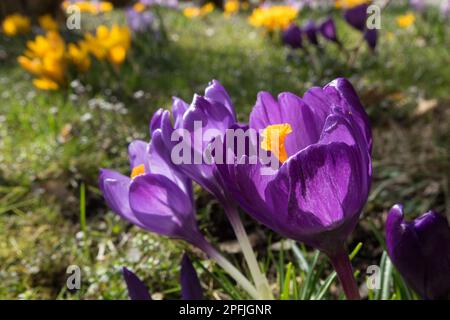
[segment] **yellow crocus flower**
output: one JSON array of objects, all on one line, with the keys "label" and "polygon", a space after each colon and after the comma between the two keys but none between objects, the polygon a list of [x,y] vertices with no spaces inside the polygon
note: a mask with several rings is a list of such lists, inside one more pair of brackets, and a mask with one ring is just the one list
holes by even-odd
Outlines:
[{"label": "yellow crocus flower", "polygon": [[414,23],[416,19],[415,15],[411,12],[408,13],[397,17],[396,19],[397,25],[401,28],[407,28],[414,24]]},{"label": "yellow crocus flower", "polygon": [[252,13],[248,20],[250,24],[256,27],[263,27],[270,32],[278,30],[283,30],[287,28],[292,21],[296,18],[298,14],[298,10],[291,6],[276,5],[278,6],[264,7],[256,8]]},{"label": "yellow crocus flower", "polygon": [[15,36],[19,34],[25,34],[29,32],[31,28],[31,23],[29,18],[20,14],[13,14],[8,16],[3,20],[2,25],[2,29],[5,34],[10,37]]},{"label": "yellow crocus flower", "polygon": [[125,59],[126,54],[131,44],[131,35],[129,29],[126,27],[121,27],[117,25],[113,25],[110,29],[103,25],[102,25],[97,28],[95,36],[89,33],[85,34],[85,41],[87,49],[99,60],[104,60],[105,58],[114,65],[121,65]]},{"label": "yellow crocus flower", "polygon": [[38,18],[38,22],[41,28],[48,31],[55,31],[59,29],[59,27],[57,21],[49,14],[41,16]]}]

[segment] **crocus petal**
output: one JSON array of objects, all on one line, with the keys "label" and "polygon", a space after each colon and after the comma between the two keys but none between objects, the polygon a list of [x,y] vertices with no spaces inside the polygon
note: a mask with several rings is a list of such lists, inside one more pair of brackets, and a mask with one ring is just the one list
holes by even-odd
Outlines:
[{"label": "crocus petal", "polygon": [[174,120],[174,128],[177,129],[181,127],[183,119],[184,114],[187,110],[189,108],[189,104],[188,104],[184,101],[181,99],[173,96],[172,101],[172,112]]},{"label": "crocus petal", "polygon": [[403,208],[401,205],[394,205],[389,212],[386,224],[386,244],[388,253],[393,263],[411,288],[415,290],[419,295],[425,299],[436,299],[445,298],[450,292],[450,228],[444,217],[432,211],[428,212],[411,222],[404,221]]},{"label": "crocus petal", "polygon": [[309,20],[303,27],[304,32],[306,35],[309,41],[310,42],[315,45],[318,45],[317,30],[315,23],[313,20]]},{"label": "crocus petal", "polygon": [[293,49],[297,49],[302,48],[302,30],[294,23],[292,23],[282,34],[282,39],[284,44],[291,47]]},{"label": "crocus petal", "polygon": [[146,230],[162,235],[177,238],[181,238],[189,242],[197,236],[197,230],[195,218],[190,198],[173,182],[163,175],[147,174],[136,177],[131,184],[130,188],[129,197],[130,206],[137,219],[139,220]]},{"label": "crocus petal", "polygon": [[364,137],[370,152],[372,148],[372,138],[369,119],[367,114],[364,109],[358,96],[351,83],[346,78],[338,78],[326,86],[324,90],[333,105],[341,107],[343,111],[352,114],[355,120],[355,122],[359,127],[361,133]]},{"label": "crocus petal", "polygon": [[367,29],[364,34],[364,38],[366,41],[369,47],[373,50],[375,50],[377,43],[378,37],[378,33],[376,29]]},{"label": "crocus petal", "polygon": [[325,39],[338,43],[339,43],[337,36],[336,26],[333,18],[331,17],[330,17],[320,24],[319,29],[320,32]]},{"label": "crocus petal", "polygon": [[163,114],[168,111],[163,110],[165,109],[160,108],[154,113],[150,122],[150,136],[152,135],[154,131],[161,128],[162,122],[162,120]]},{"label": "crocus petal", "polygon": [[192,181],[188,178],[181,172],[179,170],[178,166],[174,165],[171,158],[170,150],[167,149],[161,130],[156,130],[153,135],[148,152],[149,152],[150,172],[162,175],[168,178],[178,186],[191,200],[191,207],[193,202]]},{"label": "crocus petal", "polygon": [[129,296],[131,300],[152,300],[151,295],[150,297],[149,291],[145,284],[131,271],[127,268],[123,266],[122,273],[127,286]]},{"label": "crocus petal", "polygon": [[[279,179],[285,179],[284,176],[288,175],[290,184],[288,209],[289,213],[302,212],[313,212],[316,218],[320,221],[322,226],[329,226],[341,220],[347,216],[356,215],[361,208],[361,202],[357,199],[359,183],[360,168],[357,163],[357,157],[355,149],[341,143],[332,143],[328,145],[318,145],[312,146],[288,160],[286,165],[281,168],[276,180],[271,183],[276,185]],[[354,201],[358,205],[352,205]]]},{"label": "crocus petal", "polygon": [[130,178],[114,171],[105,169],[101,169],[99,177],[99,185],[106,202],[112,211],[131,223],[143,228],[144,227],[140,221],[136,217],[130,207],[128,196],[131,180]]},{"label": "crocus petal", "polygon": [[148,171],[149,166],[148,165],[148,151],[147,153],[148,144],[147,142],[139,140],[134,140],[136,141],[131,142],[128,148],[128,151],[130,166],[131,171],[132,169],[140,165],[144,165]]},{"label": "crocus petal", "polygon": [[234,122],[236,122],[236,115],[234,107],[231,101],[231,99],[229,95],[225,89],[220,83],[220,82],[216,80],[212,80],[209,84],[209,85],[205,90],[205,98],[219,103],[226,107],[229,112],[233,117],[234,118]]},{"label": "crocus petal", "polygon": [[196,272],[187,254],[184,254],[181,265],[181,274],[180,278],[182,299],[185,300],[203,300],[203,291],[199,280]]},{"label": "crocus petal", "polygon": [[349,24],[353,27],[361,31],[362,31],[366,28],[367,10],[368,6],[367,4],[363,4],[349,9],[344,12],[344,17],[348,24]]}]

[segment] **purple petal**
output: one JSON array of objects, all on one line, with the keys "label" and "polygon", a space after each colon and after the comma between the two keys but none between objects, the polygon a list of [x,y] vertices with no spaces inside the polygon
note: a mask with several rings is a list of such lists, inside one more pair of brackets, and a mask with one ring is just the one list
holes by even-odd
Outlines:
[{"label": "purple petal", "polygon": [[148,158],[148,153],[147,149],[149,145],[147,142],[139,140],[133,140],[135,141],[131,142],[128,148],[128,151],[130,166],[131,171],[132,169],[140,165],[144,164],[147,171],[149,169]]},{"label": "purple petal", "polygon": [[370,123],[368,116],[364,109],[358,96],[351,83],[346,78],[338,78],[327,85],[324,89],[324,91],[328,96],[332,104],[341,107],[343,111],[351,114],[359,128],[362,136],[364,136],[369,152],[372,148],[372,139]]},{"label": "purple petal", "polygon": [[349,9],[344,12],[344,17],[348,24],[349,24],[353,27],[361,31],[362,31],[366,28],[367,10],[368,6],[367,4],[363,4]]},{"label": "purple petal", "polygon": [[428,212],[411,222],[404,221],[403,208],[401,205],[395,205],[389,212],[386,224],[386,242],[387,250],[392,261],[410,287],[416,291],[419,295],[425,299],[441,299],[446,297],[450,292],[450,229],[446,220],[444,217],[432,211]]},{"label": "purple petal", "polygon": [[375,50],[377,43],[378,37],[378,33],[376,29],[367,29],[364,34],[364,38],[370,48],[370,49]]},{"label": "purple petal", "polygon": [[180,278],[182,298],[184,300],[203,300],[203,291],[199,280],[196,272],[187,254],[184,254],[181,265],[181,274]]},{"label": "purple petal", "polygon": [[297,49],[302,48],[302,30],[294,23],[292,23],[282,34],[282,39],[284,44],[289,46],[293,49]]},{"label": "purple petal", "polygon": [[188,104],[181,99],[173,96],[172,101],[172,112],[174,119],[174,128],[177,129],[181,127],[183,119],[183,117],[185,113],[189,107],[189,104]]},{"label": "purple petal", "polygon": [[132,210],[131,210],[128,198],[131,180],[130,178],[111,170],[101,169],[99,177],[99,185],[106,202],[112,211],[131,223],[143,228],[145,227],[142,224],[135,216]]},{"label": "purple petal", "polygon": [[319,30],[323,37],[330,41],[332,41],[338,43],[336,27],[333,17],[329,17],[320,25]]},{"label": "purple petal", "polygon": [[151,295],[150,297],[149,291],[145,284],[131,271],[128,268],[124,267],[122,269],[122,273],[127,286],[129,296],[131,300],[152,300]]},{"label": "purple petal", "polygon": [[173,182],[163,175],[147,174],[135,178],[130,187],[129,198],[130,206],[136,217],[147,230],[158,234],[176,238],[181,238],[187,241],[194,239],[197,234],[197,228],[192,206],[191,199]]},{"label": "purple petal", "polygon": [[191,205],[192,207],[193,200],[192,181],[183,174],[177,166],[173,164],[171,157],[171,150],[167,149],[161,130],[156,130],[153,134],[149,149],[150,172],[156,174],[162,175],[166,177],[177,185],[191,200]]},{"label": "purple petal", "polygon": [[236,115],[234,107],[231,101],[231,99],[229,95],[225,89],[220,83],[220,82],[216,80],[212,80],[209,84],[209,85],[205,90],[205,98],[209,99],[209,100],[217,102],[221,104],[227,108],[229,112],[233,117],[234,118],[234,122],[236,122]]}]

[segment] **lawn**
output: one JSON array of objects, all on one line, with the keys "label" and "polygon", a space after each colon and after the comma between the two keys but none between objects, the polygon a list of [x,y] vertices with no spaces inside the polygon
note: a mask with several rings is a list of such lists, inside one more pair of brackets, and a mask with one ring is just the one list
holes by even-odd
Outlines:
[{"label": "lawn", "polygon": [[[275,94],[288,91],[301,95],[312,86],[322,86],[339,76],[347,77],[353,83],[370,117],[373,133],[373,181],[369,198],[358,225],[349,242],[350,251],[362,243],[354,259],[359,285],[364,282],[367,266],[384,261],[384,223],[388,209],[395,203],[404,202],[406,215],[412,218],[431,209],[444,213],[449,211],[448,164],[450,105],[450,29],[448,23],[439,19],[437,9],[431,8],[408,29],[399,29],[395,22],[396,15],[406,12],[406,7],[391,7],[383,13],[378,48],[375,54],[363,45],[354,64],[349,66],[344,55],[335,44],[328,44],[319,49],[309,46],[309,54],[294,53],[280,44],[277,36],[271,37],[248,24],[246,13],[226,18],[218,10],[204,18],[188,19],[179,12],[166,9],[162,12],[168,41],[158,41],[150,33],[135,37],[126,61],[118,71],[106,68],[96,61],[90,73],[70,82],[69,86],[56,92],[43,92],[33,87],[30,76],[21,69],[15,58],[25,50],[25,36],[10,38],[0,34],[0,290],[0,299],[127,299],[127,293],[120,271],[124,265],[135,271],[151,289],[154,298],[177,298],[181,295],[178,278],[181,253],[186,249],[193,258],[204,258],[203,254],[180,241],[174,241],[145,232],[123,221],[108,209],[99,190],[97,180],[99,168],[113,168],[128,174],[127,145],[134,139],[149,140],[148,124],[152,113],[159,107],[170,108],[172,95],[190,102],[194,93],[202,93],[210,79],[217,79],[227,88],[241,121],[246,121],[259,91],[265,90]],[[326,258],[311,248],[285,240],[242,213],[244,223],[275,293],[285,298],[339,298],[338,283],[330,278],[331,268]],[[221,207],[208,193],[196,187],[195,192],[200,228],[238,265],[244,268],[242,258]],[[205,259],[193,260],[208,298],[219,299],[246,297],[217,266]],[[365,297],[401,299],[414,298],[395,270],[386,265],[391,283],[381,293],[365,292]],[[335,11],[338,33],[345,46],[350,48],[360,42],[360,34],[347,25]],[[83,28],[91,28],[101,22],[126,24],[121,9],[101,17],[83,17]],[[66,270],[69,265],[78,265],[83,273],[81,290],[69,292],[66,287]],[[324,12],[304,10],[297,19],[302,22],[311,17],[324,17]],[[65,32],[64,37],[80,37],[77,33]],[[291,282],[300,288],[290,290]],[[331,288],[319,294],[326,285]]]}]

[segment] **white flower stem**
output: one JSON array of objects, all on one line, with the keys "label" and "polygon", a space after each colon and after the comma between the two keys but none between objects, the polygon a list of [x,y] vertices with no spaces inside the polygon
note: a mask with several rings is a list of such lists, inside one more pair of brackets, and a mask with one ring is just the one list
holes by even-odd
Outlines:
[{"label": "white flower stem", "polygon": [[251,282],[232,264],[222,255],[207,241],[204,239],[199,243],[197,243],[197,246],[206,253],[209,257],[217,262],[217,264],[225,270],[251,297],[255,299],[260,299],[260,295],[259,293]]},{"label": "white flower stem", "polygon": [[244,228],[238,212],[235,206],[225,206],[225,210],[228,217],[233,228],[238,241],[240,245],[248,266],[259,295],[259,299],[265,299],[270,300],[274,299],[273,295],[266,277],[261,271],[259,266],[254,252],[249,240],[246,232]]}]

